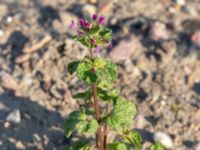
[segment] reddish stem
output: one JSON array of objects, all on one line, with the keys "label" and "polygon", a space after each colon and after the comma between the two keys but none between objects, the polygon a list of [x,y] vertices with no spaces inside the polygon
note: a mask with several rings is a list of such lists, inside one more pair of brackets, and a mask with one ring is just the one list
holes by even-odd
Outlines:
[{"label": "reddish stem", "polygon": [[[97,96],[97,89],[96,84],[93,84],[92,87],[92,93],[94,101],[94,106],[96,117],[96,119],[99,123],[100,117],[99,102]],[[102,127],[100,126],[97,131],[97,146],[99,150],[104,150],[103,142],[103,138]],[[94,60],[92,50],[90,50],[91,59],[92,61]],[[95,68],[92,68],[92,71],[95,72]]]}]

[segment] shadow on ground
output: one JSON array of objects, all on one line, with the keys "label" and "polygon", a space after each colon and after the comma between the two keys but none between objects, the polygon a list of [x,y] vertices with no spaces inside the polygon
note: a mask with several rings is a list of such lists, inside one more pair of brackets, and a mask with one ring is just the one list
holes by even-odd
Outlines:
[{"label": "shadow on ground", "polygon": [[[30,99],[25,97],[14,97],[12,93],[6,92],[0,95],[0,104],[4,107],[0,108],[0,132],[1,130],[0,139],[1,142],[0,149],[4,149],[8,150],[9,149],[17,149],[14,143],[10,139],[14,139],[17,141],[21,141],[26,148],[27,149],[36,149],[40,148],[45,149],[52,149],[54,148],[59,149],[63,146],[64,136],[63,130],[64,118],[62,118],[58,112],[48,110],[42,106]],[[4,124],[6,120],[6,116],[12,111],[17,109],[20,110],[21,116],[21,122],[17,124],[11,123],[10,128],[4,128]]]}]

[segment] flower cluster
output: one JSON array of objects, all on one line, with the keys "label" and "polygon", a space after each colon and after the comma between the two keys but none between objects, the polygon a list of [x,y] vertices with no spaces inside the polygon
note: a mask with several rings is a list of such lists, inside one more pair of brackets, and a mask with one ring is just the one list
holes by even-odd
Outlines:
[{"label": "flower cluster", "polygon": [[103,25],[105,21],[104,17],[102,16],[99,17],[95,14],[94,14],[91,19],[90,21],[82,19],[82,17],[79,21],[79,23],[74,23],[76,22],[72,20],[69,26],[70,28],[71,29],[77,33],[77,34],[75,37],[75,39],[79,41],[84,45],[88,47],[90,49],[94,51],[92,52],[99,53],[101,48],[105,46],[110,47],[112,47],[111,36],[112,33],[110,29],[104,27]]}]

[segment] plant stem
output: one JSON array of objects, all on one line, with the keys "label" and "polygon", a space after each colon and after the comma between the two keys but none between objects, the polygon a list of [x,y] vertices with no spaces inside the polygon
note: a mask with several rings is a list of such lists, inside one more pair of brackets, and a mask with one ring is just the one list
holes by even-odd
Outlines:
[{"label": "plant stem", "polygon": [[[106,122],[104,125],[104,136],[103,143],[104,141],[103,145],[104,143],[104,149],[106,149],[107,145],[107,138],[108,130],[108,126]],[[109,104],[107,102],[106,107],[106,112],[110,111],[109,110]]]},{"label": "plant stem", "polygon": [[[93,84],[92,87],[93,94],[94,104],[96,116],[96,120],[99,121],[100,117],[99,104],[99,102],[97,98],[96,84]],[[98,129],[97,134],[98,142],[98,146],[99,150],[104,150],[103,145],[103,138],[102,129],[101,125]]]},{"label": "plant stem", "polygon": [[[94,101],[94,107],[96,116],[96,120],[99,122],[100,117],[99,102],[97,96],[97,89],[96,84],[93,84],[92,87],[92,93]],[[97,131],[97,146],[99,150],[104,150],[103,143],[103,138],[102,127],[100,126]],[[90,56],[92,61],[94,60],[92,50],[90,50]],[[93,66],[92,71],[95,72],[95,68]]]}]

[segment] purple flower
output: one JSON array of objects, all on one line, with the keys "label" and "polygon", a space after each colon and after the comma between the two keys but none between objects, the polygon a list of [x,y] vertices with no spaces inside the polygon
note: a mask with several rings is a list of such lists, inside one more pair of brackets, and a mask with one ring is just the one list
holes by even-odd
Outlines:
[{"label": "purple flower", "polygon": [[99,54],[101,49],[101,47],[97,45],[94,50],[95,55],[96,54]]},{"label": "purple flower", "polygon": [[92,19],[95,21],[97,19],[97,15],[95,14],[93,14]]},{"label": "purple flower", "polygon": [[73,30],[77,31],[78,28],[77,25],[74,21],[73,19],[69,25],[69,28]]},{"label": "purple flower", "polygon": [[85,28],[88,29],[90,28],[90,22],[86,21],[85,24]]},{"label": "purple flower", "polygon": [[85,25],[84,19],[81,18],[79,21],[81,26],[84,27]]},{"label": "purple flower", "polygon": [[91,37],[89,41],[91,45],[95,45],[95,40],[92,38]]},{"label": "purple flower", "polygon": [[98,24],[103,24],[105,20],[103,16],[102,15],[99,19]]},{"label": "purple flower", "polygon": [[108,45],[107,46],[108,48],[112,48],[113,44],[112,46],[112,41],[109,41]]}]

